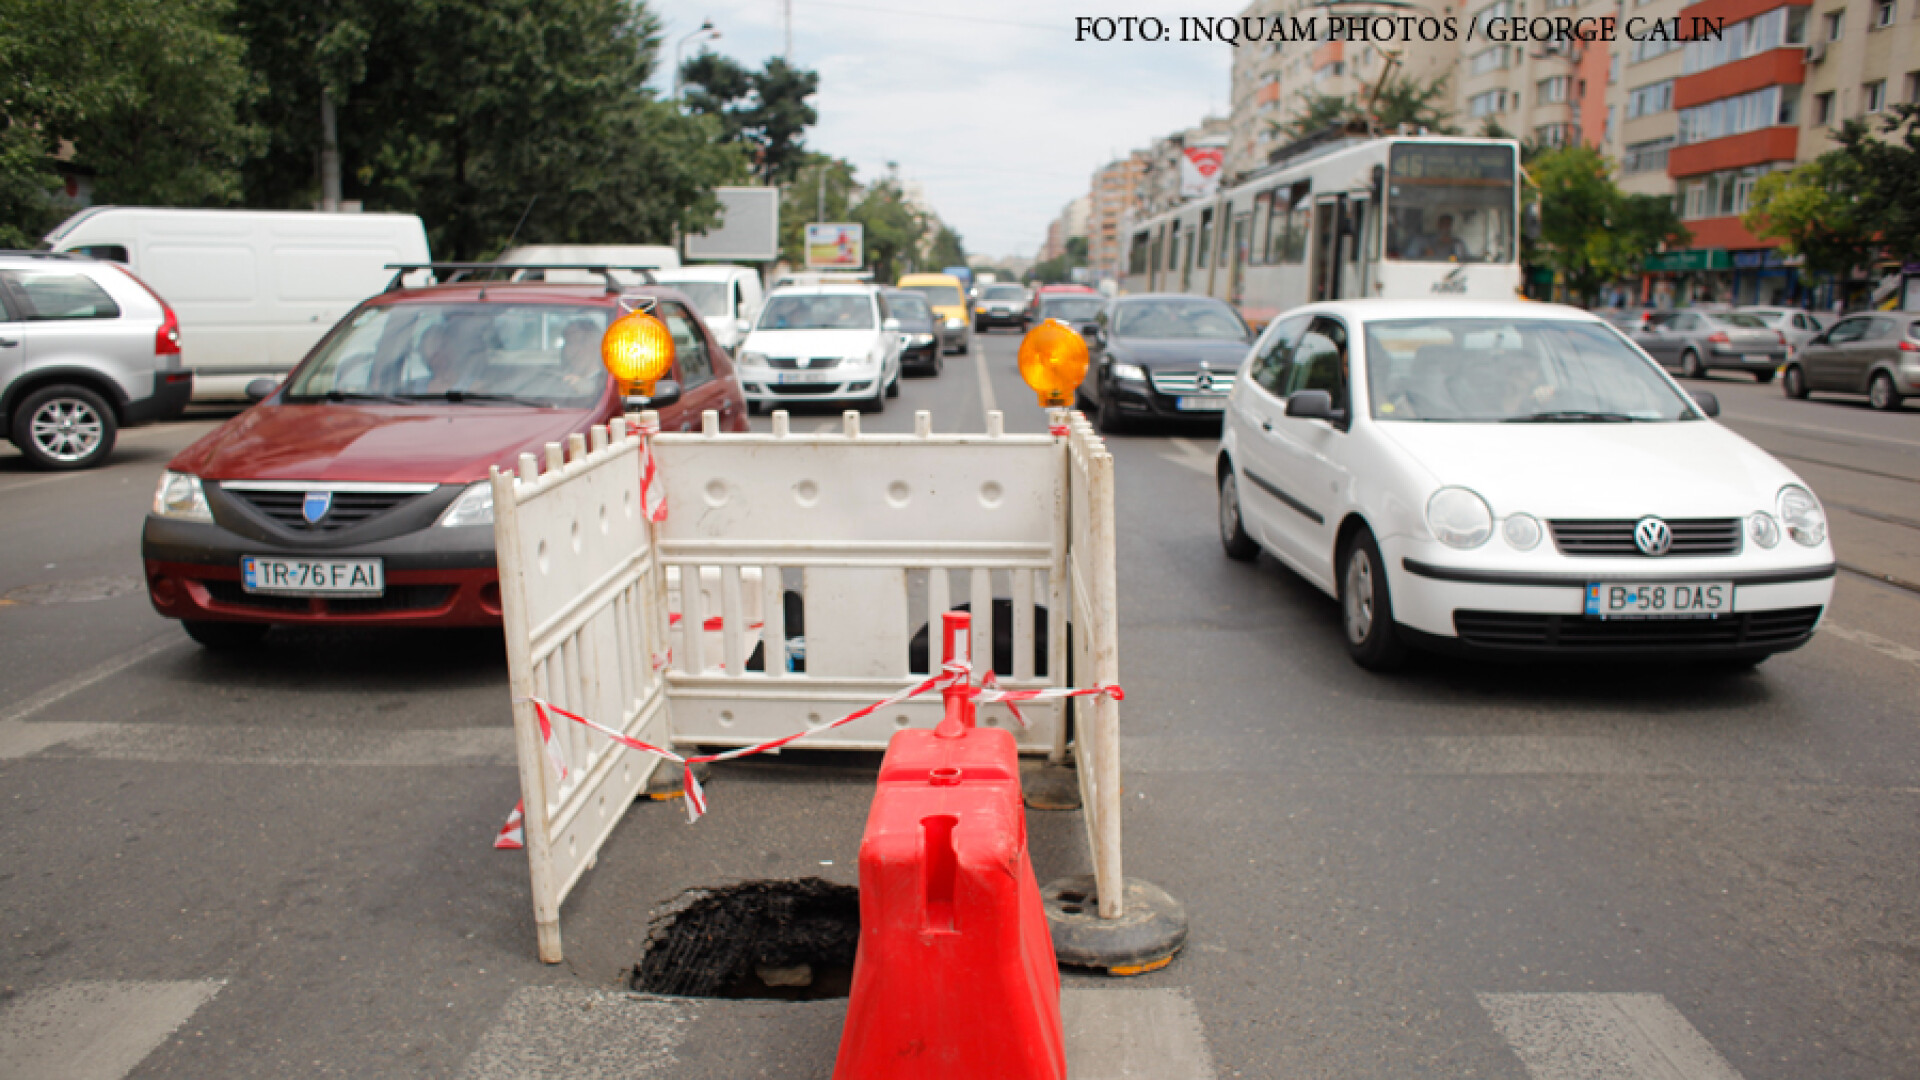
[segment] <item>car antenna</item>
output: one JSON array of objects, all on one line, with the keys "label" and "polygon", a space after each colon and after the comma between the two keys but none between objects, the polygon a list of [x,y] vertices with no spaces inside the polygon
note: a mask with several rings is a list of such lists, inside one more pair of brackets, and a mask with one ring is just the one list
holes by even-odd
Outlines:
[{"label": "car antenna", "polygon": [[530,199],[520,218],[511,233],[508,240],[502,249],[503,253],[512,249],[513,242],[517,237],[518,233],[530,214],[531,210],[539,198],[539,193],[535,193]]}]

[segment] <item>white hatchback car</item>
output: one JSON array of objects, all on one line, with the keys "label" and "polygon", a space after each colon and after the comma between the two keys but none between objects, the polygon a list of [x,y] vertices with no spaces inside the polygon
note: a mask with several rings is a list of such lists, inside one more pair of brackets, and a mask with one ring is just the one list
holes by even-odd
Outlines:
[{"label": "white hatchback car", "polygon": [[1713,421],[1718,402],[1702,390],[1689,397],[1661,368],[1604,321],[1568,307],[1528,303],[1357,301],[1304,306],[1274,321],[1251,350],[1229,400],[1217,471],[1221,539],[1230,557],[1252,559],[1261,547],[1341,602],[1349,650],[1368,669],[1392,668],[1412,647],[1522,657],[1698,658],[1747,665],[1809,641],[1830,599],[1836,566],[1822,506],[1799,478],[1767,453]]},{"label": "white hatchback car", "polygon": [[844,284],[777,288],[767,299],[754,326],[736,351],[736,367],[750,410],[788,402],[851,402],[864,411],[879,411],[899,390],[902,340],[901,323],[889,313],[884,295],[872,285]]}]

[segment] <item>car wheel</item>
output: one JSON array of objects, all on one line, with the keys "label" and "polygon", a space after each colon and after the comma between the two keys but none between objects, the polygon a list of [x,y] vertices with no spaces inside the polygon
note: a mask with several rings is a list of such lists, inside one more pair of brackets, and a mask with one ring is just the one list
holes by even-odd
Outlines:
[{"label": "car wheel", "polygon": [[1875,373],[1870,383],[1868,396],[1869,404],[1877,410],[1888,411],[1900,409],[1903,401],[1902,395],[1898,392],[1890,375],[1886,371]]},{"label": "car wheel", "polygon": [[1339,598],[1342,610],[1342,623],[1351,657],[1362,667],[1372,671],[1387,671],[1403,666],[1408,654],[1407,648],[1399,638],[1392,617],[1392,607],[1386,572],[1376,542],[1369,531],[1363,529],[1350,540],[1343,551],[1339,575]]},{"label": "car wheel", "polygon": [[932,376],[937,377],[941,374],[943,365],[943,356],[940,350],[936,350],[931,361],[929,371]]},{"label": "car wheel", "polygon": [[75,470],[97,466],[112,451],[117,435],[117,421],[106,401],[92,390],[76,385],[45,386],[27,396],[15,413],[12,422],[13,442],[38,467],[56,470]]},{"label": "car wheel", "polygon": [[877,383],[871,395],[858,403],[857,408],[862,413],[875,413],[882,412],[885,407],[885,392],[884,385]]},{"label": "car wheel", "polygon": [[1808,395],[1808,390],[1802,368],[1797,364],[1787,366],[1782,382],[1783,393],[1787,398],[1804,400]]},{"label": "car wheel", "polygon": [[1698,354],[1695,350],[1689,348],[1682,353],[1680,360],[1680,368],[1682,377],[1690,379],[1699,379],[1704,377],[1705,371]]},{"label": "car wheel", "polygon": [[1124,433],[1130,425],[1110,396],[1103,393],[1099,405],[1096,420],[1097,429],[1103,435],[1115,435]]},{"label": "car wheel", "polygon": [[1775,370],[1771,369],[1766,369],[1753,372],[1754,376],[1756,382],[1762,385],[1768,384],[1772,382],[1775,376]]},{"label": "car wheel", "polygon": [[1257,557],[1258,545],[1245,531],[1237,491],[1237,484],[1232,470],[1228,469],[1220,478],[1218,512],[1221,541],[1227,557],[1238,561],[1251,562]]},{"label": "car wheel", "polygon": [[255,649],[262,645],[270,629],[267,624],[186,620],[182,624],[189,637],[206,649],[217,652],[240,652]]},{"label": "car wheel", "polygon": [[893,378],[886,384],[885,396],[888,398],[898,398],[900,391],[900,386],[901,374],[897,369]]},{"label": "car wheel", "polygon": [[755,416],[760,414],[762,410],[759,403],[749,399],[746,404],[746,411],[749,416]]}]

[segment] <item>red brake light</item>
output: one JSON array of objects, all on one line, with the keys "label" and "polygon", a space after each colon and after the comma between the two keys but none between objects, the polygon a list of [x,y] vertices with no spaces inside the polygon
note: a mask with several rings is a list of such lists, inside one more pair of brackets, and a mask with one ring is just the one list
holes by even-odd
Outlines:
[{"label": "red brake light", "polygon": [[1783,345],[1786,344],[1786,339],[1783,332],[1776,330],[1776,337],[1779,343]]},{"label": "red brake light", "polygon": [[1920,345],[1911,340],[1903,339],[1899,343],[1899,350],[1909,352],[1920,352]]},{"label": "red brake light", "polygon": [[1729,336],[1724,331],[1716,331],[1709,334],[1707,340],[1712,343],[1719,344],[1726,344],[1730,342]]},{"label": "red brake light", "polygon": [[179,324],[176,316],[170,306],[161,300],[164,316],[162,324],[156,331],[155,356],[181,355]]}]

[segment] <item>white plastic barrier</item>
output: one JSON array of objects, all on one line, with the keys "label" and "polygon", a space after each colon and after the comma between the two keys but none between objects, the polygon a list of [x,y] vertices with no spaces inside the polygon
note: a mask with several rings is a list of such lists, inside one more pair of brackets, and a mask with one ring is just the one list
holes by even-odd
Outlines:
[{"label": "white plastic barrier", "polygon": [[[1071,612],[1075,684],[1118,683],[1111,458],[1083,417],[1054,414],[1066,435],[1007,435],[996,412],[983,435],[934,435],[923,411],[912,435],[862,434],[852,412],[839,433],[795,435],[780,412],[770,434],[720,434],[710,412],[699,434],[657,434],[650,439],[669,513],[656,525],[640,511],[641,441],[625,423],[575,441],[569,456],[549,446],[544,474],[524,455],[518,475],[495,474],[496,530],[540,956],[559,962],[561,903],[660,759],[617,750],[607,738],[567,721],[549,745],[529,699],[536,696],[658,746],[746,747],[842,717],[938,670],[940,613],[964,605],[973,612],[976,671],[1001,653],[1003,689],[1068,686],[1068,621]],[[1103,917],[1119,916],[1121,896],[1117,701],[1102,697],[1078,699],[1074,740]],[[901,726],[934,726],[943,711],[939,696],[927,694],[805,741],[810,748],[881,749]],[[1038,701],[1020,706],[1031,727],[1019,730],[1005,706],[983,706],[980,723],[1014,728],[1023,751],[1065,754],[1065,704]],[[570,776],[562,782],[546,746],[559,746]],[[790,591],[805,625],[787,625]],[[911,642],[925,626],[927,648],[914,658]]]}]

